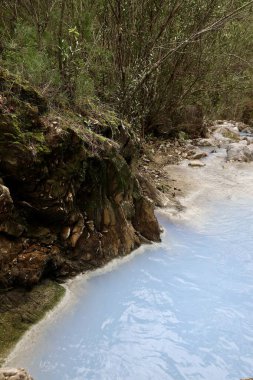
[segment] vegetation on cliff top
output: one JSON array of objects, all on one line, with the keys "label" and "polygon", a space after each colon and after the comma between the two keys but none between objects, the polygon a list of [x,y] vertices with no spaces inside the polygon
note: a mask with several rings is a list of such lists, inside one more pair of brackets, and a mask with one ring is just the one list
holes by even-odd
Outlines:
[{"label": "vegetation on cliff top", "polygon": [[252,91],[252,1],[240,0],[228,1],[222,0],[196,0],[192,1],[170,0],[147,0],[143,2],[130,0],[69,0],[48,0],[42,1],[20,0],[2,0],[0,19],[0,64],[8,69],[25,77],[33,84],[40,87],[54,105],[63,105],[69,103],[82,111],[90,101],[99,98],[102,102],[110,105],[136,125],[141,126],[143,132],[150,131],[158,125],[165,125],[168,130],[177,123],[178,114],[187,105],[199,105],[207,115],[215,115],[232,118],[239,117],[252,118]]}]

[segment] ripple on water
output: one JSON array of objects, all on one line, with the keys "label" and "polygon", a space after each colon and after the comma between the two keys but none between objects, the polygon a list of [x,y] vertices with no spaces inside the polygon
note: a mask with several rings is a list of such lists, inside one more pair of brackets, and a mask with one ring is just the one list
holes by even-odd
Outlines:
[{"label": "ripple on water", "polygon": [[118,379],[133,380],[163,379],[168,380],[236,380],[253,375],[253,248],[253,203],[241,199],[235,204],[228,200],[221,203],[217,202],[199,228],[193,228],[188,225],[170,224],[165,217],[161,217],[166,233],[162,244],[156,244],[144,254],[139,255],[119,266],[114,270],[91,277],[88,281],[79,281],[72,291],[78,293],[78,301],[68,310],[59,315],[44,328],[33,343],[16,352],[8,364],[27,367],[37,380],[87,380],[114,380]]}]

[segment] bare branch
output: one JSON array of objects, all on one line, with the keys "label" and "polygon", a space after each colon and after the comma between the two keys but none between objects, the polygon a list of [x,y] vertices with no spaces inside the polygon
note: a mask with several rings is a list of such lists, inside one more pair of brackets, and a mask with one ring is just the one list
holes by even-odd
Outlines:
[{"label": "bare branch", "polygon": [[222,17],[218,20],[202,29],[200,31],[196,32],[191,35],[186,39],[177,45],[177,46],[170,50],[157,61],[145,72],[136,85],[133,91],[130,95],[132,97],[138,90],[152,73],[160,67],[164,61],[165,61],[172,55],[177,52],[182,48],[192,42],[196,40],[201,36],[213,31],[215,31],[219,29],[236,16],[242,11],[251,5],[253,5],[253,0],[251,0],[242,6]]}]

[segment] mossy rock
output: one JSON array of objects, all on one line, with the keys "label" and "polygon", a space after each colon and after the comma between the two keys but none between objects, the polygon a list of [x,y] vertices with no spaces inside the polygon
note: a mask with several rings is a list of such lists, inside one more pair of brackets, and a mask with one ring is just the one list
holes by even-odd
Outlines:
[{"label": "mossy rock", "polygon": [[65,293],[65,290],[62,286],[55,282],[47,281],[36,286],[30,291],[19,289],[1,293],[0,294],[0,363],[25,332],[34,324],[36,323],[50,310],[58,303]]},{"label": "mossy rock", "polygon": [[6,70],[0,67],[0,93],[7,97],[9,96],[14,97],[22,101],[38,107],[38,109],[41,114],[47,111],[48,107],[46,99],[36,90],[25,81],[18,77],[11,74]]}]

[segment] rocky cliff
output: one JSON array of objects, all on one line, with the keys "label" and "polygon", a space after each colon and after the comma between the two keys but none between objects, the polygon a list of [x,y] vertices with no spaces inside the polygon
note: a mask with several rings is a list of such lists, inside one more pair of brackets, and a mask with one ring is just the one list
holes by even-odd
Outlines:
[{"label": "rocky cliff", "polygon": [[114,117],[90,118],[86,113],[76,114],[68,110],[49,111],[46,100],[26,83],[18,80],[7,72],[0,69],[0,286],[6,288],[17,286],[32,286],[47,277],[54,278],[70,276],[82,271],[100,266],[115,257],[128,254],[144,241],[159,241],[159,226],[155,217],[152,204],[143,196],[139,183],[134,174],[134,168],[138,152],[138,144],[131,129]]}]

